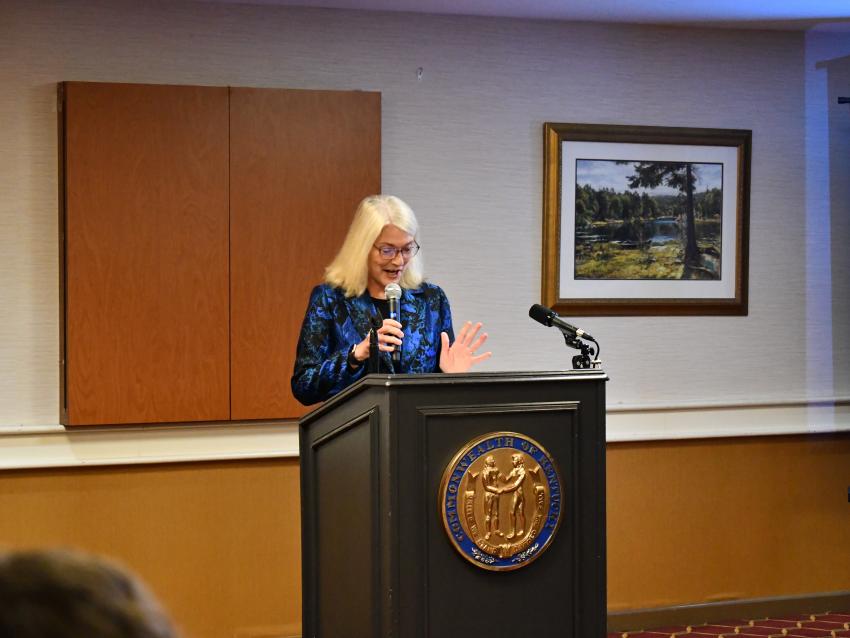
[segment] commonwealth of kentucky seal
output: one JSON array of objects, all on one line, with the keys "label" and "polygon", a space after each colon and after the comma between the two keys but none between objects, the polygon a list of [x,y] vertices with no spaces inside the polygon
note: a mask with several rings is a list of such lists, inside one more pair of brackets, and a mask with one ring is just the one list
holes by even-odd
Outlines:
[{"label": "commonwealth of kentucky seal", "polygon": [[553,459],[540,444],[529,437],[513,432],[493,432],[470,441],[454,457],[444,472],[439,493],[439,507],[446,532],[454,546],[467,560],[484,569],[502,571],[520,568],[537,558],[548,546],[557,530],[562,513],[562,483]]}]

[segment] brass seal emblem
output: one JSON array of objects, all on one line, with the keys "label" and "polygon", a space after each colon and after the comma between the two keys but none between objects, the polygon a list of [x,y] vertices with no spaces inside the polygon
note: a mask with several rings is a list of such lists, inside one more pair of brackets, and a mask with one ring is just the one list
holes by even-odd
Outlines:
[{"label": "brass seal emblem", "polygon": [[562,484],[555,462],[541,445],[529,437],[515,432],[494,432],[470,441],[456,454],[444,472],[439,492],[439,508],[446,532],[453,545],[462,556],[475,565],[487,570],[506,571],[523,567],[538,557],[550,544],[559,526],[562,509]]}]

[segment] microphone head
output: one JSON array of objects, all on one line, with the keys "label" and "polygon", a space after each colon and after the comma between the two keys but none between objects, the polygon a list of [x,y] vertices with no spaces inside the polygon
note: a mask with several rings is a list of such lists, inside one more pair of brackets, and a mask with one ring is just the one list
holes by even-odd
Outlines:
[{"label": "microphone head", "polygon": [[546,326],[551,327],[552,325],[552,318],[555,314],[552,310],[540,304],[533,304],[529,310],[529,317]]},{"label": "microphone head", "polygon": [[385,295],[388,300],[393,299],[397,300],[401,298],[402,292],[401,287],[395,283],[389,283],[385,288]]}]

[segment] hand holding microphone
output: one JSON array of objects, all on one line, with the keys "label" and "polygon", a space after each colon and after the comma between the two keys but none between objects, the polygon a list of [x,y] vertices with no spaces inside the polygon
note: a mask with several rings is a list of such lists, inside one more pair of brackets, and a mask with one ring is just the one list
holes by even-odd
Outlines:
[{"label": "hand holding microphone", "polygon": [[384,319],[381,326],[376,332],[378,340],[378,346],[380,351],[393,353],[392,358],[394,362],[400,360],[400,351],[404,334],[398,321],[391,319]]},{"label": "hand holding microphone", "polygon": [[[389,317],[384,319],[373,328],[377,339],[378,350],[384,352],[390,352],[393,363],[400,362],[400,353],[404,335],[400,321],[399,304],[402,290],[398,284],[392,283],[385,286],[385,293],[389,307]],[[368,336],[353,348],[353,357],[361,362],[369,358],[371,348]]]},{"label": "hand holding microphone", "polygon": [[[404,335],[399,322],[392,319],[385,319],[375,331],[377,342],[378,350],[384,352],[392,352],[397,355],[400,349]],[[369,337],[367,334],[366,338],[355,346],[353,352],[353,356],[357,361],[362,362],[369,358],[371,348]],[[394,361],[399,360],[394,357]]]}]

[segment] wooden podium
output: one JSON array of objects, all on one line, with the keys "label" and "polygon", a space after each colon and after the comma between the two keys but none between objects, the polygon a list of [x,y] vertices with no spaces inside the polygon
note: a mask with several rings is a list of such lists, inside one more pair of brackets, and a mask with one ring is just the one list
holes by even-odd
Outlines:
[{"label": "wooden podium", "polygon": [[[369,375],[300,420],[302,516],[303,638],[550,638],[602,638],[606,633],[605,453],[605,373],[596,369],[579,371],[412,375]],[[560,477],[561,495],[547,496],[550,509],[560,498],[560,520],[545,549],[526,563],[495,572],[461,553],[454,545],[445,519],[446,469],[470,443],[492,433],[518,433],[538,443],[547,452]],[[512,523],[520,523],[515,492],[535,489],[529,477],[523,489],[503,461],[497,484],[504,489],[501,520],[486,525],[503,542]],[[537,496],[530,490],[521,506],[532,515]],[[488,452],[481,445],[479,468]],[[482,538],[484,522],[475,531]]]}]

